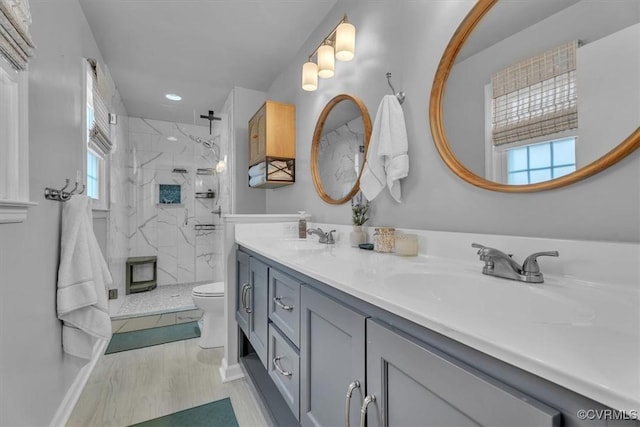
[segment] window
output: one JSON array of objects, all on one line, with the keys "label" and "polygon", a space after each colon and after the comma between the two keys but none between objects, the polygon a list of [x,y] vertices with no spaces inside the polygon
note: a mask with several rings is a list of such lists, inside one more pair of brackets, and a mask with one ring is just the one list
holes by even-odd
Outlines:
[{"label": "window", "polygon": [[575,171],[576,169],[575,154],[575,144],[576,138],[567,138],[560,140],[521,146],[513,148],[507,149],[507,162],[508,184],[513,185],[522,185],[538,183],[561,177]]},{"label": "window", "polygon": [[26,218],[28,207],[36,204],[29,201],[28,150],[28,76],[26,71],[17,71],[6,61],[0,55],[0,223],[23,222]]},{"label": "window", "polygon": [[578,93],[576,85],[576,59],[577,41],[572,41],[514,64],[493,74],[491,78],[491,84],[485,87],[486,130],[485,134],[486,176],[495,181],[513,185],[527,185],[551,180],[576,171],[576,133],[578,125]]},{"label": "window", "polygon": [[23,222],[26,218],[28,207],[36,204],[29,201],[28,144],[28,62],[35,52],[29,31],[31,21],[28,0],[15,0],[12,2],[0,1],[0,35],[0,223]]},{"label": "window", "polygon": [[86,60],[86,106],[85,110],[86,152],[86,194],[93,199],[93,209],[108,209],[109,201],[108,187],[109,165],[109,153],[112,147],[110,136],[110,126],[108,120],[109,113],[103,98],[98,89],[98,78],[97,63],[93,60]]}]

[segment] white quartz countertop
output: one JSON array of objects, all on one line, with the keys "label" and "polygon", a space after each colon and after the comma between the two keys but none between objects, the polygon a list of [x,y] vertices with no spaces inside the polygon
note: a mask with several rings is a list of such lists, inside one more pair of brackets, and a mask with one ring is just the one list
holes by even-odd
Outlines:
[{"label": "white quartz countertop", "polygon": [[[545,284],[529,284],[482,275],[480,262],[468,262],[426,254],[409,258],[351,248],[340,242],[335,245],[323,245],[316,243],[317,238],[301,239],[267,236],[254,232],[239,232],[236,228],[236,242],[244,247],[344,292],[513,365],[618,410],[630,412],[640,410],[640,295],[637,288],[621,286],[616,287],[568,276],[545,274]],[[453,232],[457,239],[462,235]]]}]

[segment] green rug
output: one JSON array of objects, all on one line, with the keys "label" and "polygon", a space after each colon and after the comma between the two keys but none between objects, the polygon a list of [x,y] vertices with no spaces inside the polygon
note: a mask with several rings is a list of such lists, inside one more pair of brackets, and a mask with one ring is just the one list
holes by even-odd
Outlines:
[{"label": "green rug", "polygon": [[200,337],[200,330],[196,321],[185,323],[153,328],[133,331],[113,334],[112,338],[104,354],[108,354],[157,345],[171,342]]},{"label": "green rug", "polygon": [[162,417],[136,424],[131,427],[196,427],[200,426],[221,427],[238,427],[237,422],[230,399],[226,398],[217,401],[185,410]]}]

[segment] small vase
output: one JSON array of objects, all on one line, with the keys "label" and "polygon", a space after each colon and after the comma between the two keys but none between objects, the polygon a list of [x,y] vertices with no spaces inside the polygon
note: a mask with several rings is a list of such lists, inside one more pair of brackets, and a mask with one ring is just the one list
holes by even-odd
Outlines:
[{"label": "small vase", "polygon": [[361,243],[366,243],[367,239],[367,232],[362,229],[362,226],[358,225],[353,225],[353,230],[350,234],[350,243],[351,247],[357,248]]}]

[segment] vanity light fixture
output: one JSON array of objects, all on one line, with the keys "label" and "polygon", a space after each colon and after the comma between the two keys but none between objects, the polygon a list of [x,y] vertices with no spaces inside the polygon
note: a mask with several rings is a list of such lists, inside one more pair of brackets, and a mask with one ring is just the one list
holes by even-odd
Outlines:
[{"label": "vanity light fixture", "polygon": [[[330,78],[334,76],[335,72],[335,59],[342,61],[348,61],[354,58],[355,50],[355,27],[348,20],[346,14],[329,34],[309,56],[309,60],[303,65],[302,74],[302,88],[306,91],[313,91],[317,90],[318,84],[318,77],[323,78]],[[312,61],[315,54],[317,62]]]},{"label": "vanity light fixture", "polygon": [[166,98],[172,101],[178,101],[182,100],[182,97],[176,94],[175,94],[170,93],[165,95]]}]

